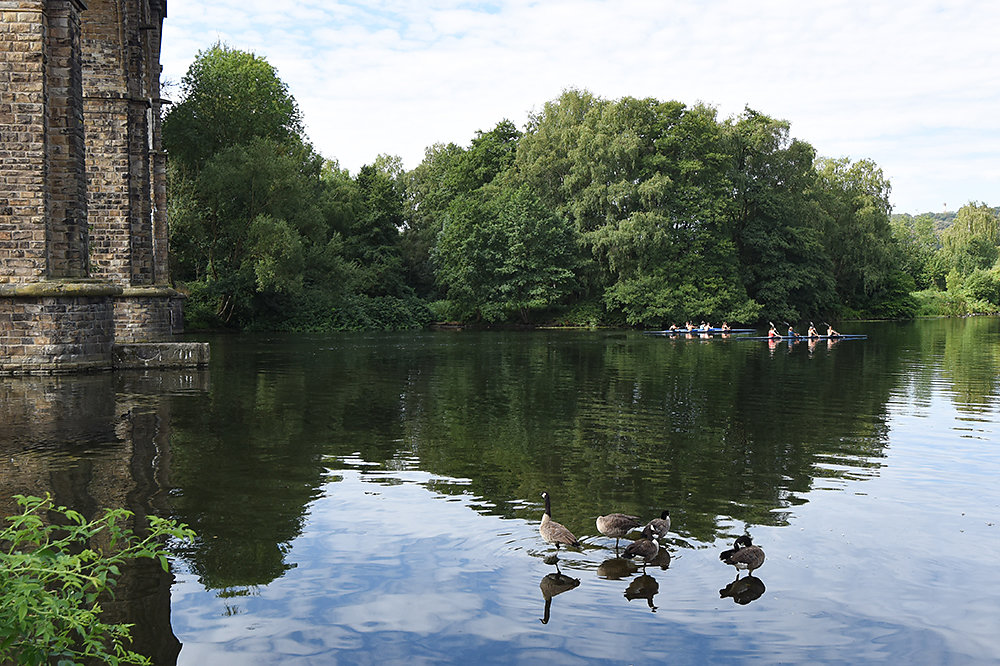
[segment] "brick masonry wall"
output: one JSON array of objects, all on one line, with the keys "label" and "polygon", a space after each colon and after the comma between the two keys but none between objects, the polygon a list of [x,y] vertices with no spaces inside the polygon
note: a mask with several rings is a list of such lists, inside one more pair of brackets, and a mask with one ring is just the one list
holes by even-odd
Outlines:
[{"label": "brick masonry wall", "polygon": [[83,46],[84,102],[91,215],[92,257],[92,276],[110,279],[121,285],[167,284],[165,170],[165,158],[160,150],[159,121],[160,31],[166,4],[152,0],[91,0],[83,22]]},{"label": "brick masonry wall", "polygon": [[110,368],[114,340],[113,301],[106,295],[82,296],[0,296],[0,347],[4,352],[0,359],[0,374],[52,373]]},{"label": "brick masonry wall", "polygon": [[[87,139],[88,151],[87,169],[89,196],[88,211],[90,226],[90,275],[95,278],[106,279],[120,285],[130,284],[131,268],[129,219],[126,213],[129,205],[129,161],[127,152],[115,149],[127,144],[128,115],[119,100],[95,98],[88,98],[86,102]],[[104,150],[101,146],[109,146],[112,150]]]},{"label": "brick masonry wall", "polygon": [[87,277],[87,195],[84,169],[85,150],[82,105],[83,86],[81,68],[80,20],[79,11],[84,8],[76,0],[49,0],[46,11],[45,62],[46,88],[45,122],[46,126],[45,156],[47,163],[47,206],[46,223],[47,277]]},{"label": "brick masonry wall", "polygon": [[176,291],[172,297],[158,293],[145,294],[137,293],[146,290],[130,290],[126,289],[121,297],[115,299],[114,317],[115,321],[115,342],[120,344],[127,343],[153,342],[170,340],[173,336],[183,331],[182,298]]},{"label": "brick masonry wall", "polygon": [[141,192],[148,189],[148,169],[139,168],[142,157],[134,154],[142,128],[134,126],[137,118],[129,77],[129,62],[132,43],[139,36],[133,26],[138,6],[145,3],[125,0],[95,0],[88,5],[82,29],[84,94],[91,245],[91,277],[110,280],[122,286],[150,283],[136,280],[137,272],[141,275],[141,255],[133,249],[133,234],[138,228],[141,237],[141,211],[136,209]]},{"label": "brick masonry wall", "polygon": [[[160,147],[159,52],[166,0],[79,0],[0,0],[0,307],[0,374],[53,373],[123,366],[113,355],[114,345],[158,344],[157,353],[169,357],[170,338],[182,331],[182,296],[168,287],[165,157]],[[177,357],[197,356],[199,365],[207,360],[207,346],[194,355],[189,343]]]},{"label": "brick masonry wall", "polygon": [[0,284],[26,282],[44,277],[46,270],[46,218],[45,83],[45,68],[44,55],[46,26],[43,1],[0,0],[0,260]]}]

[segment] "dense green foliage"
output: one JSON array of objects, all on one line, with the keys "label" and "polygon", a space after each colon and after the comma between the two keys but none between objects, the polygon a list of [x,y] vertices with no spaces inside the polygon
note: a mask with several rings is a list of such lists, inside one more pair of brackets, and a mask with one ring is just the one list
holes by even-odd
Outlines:
[{"label": "dense green foliage", "polygon": [[380,156],[353,176],[315,153],[304,136],[297,106],[271,66],[253,55],[218,45],[200,54],[183,81],[184,99],[164,119],[164,141],[171,154],[171,221],[174,276],[190,290],[189,325],[300,331],[423,326],[434,318],[494,324],[559,322],[660,326],[689,319],[748,323],[842,317],[910,317],[929,301],[912,296],[917,289],[957,287],[976,272],[965,295],[978,303],[991,299],[998,248],[988,209],[960,213],[949,227],[943,218],[892,219],[889,182],[873,161],[818,158],[812,145],[791,136],[789,124],[751,109],[723,121],[710,106],[644,98],[603,99],[583,90],[568,90],[531,116],[523,132],[505,119],[488,131],[479,131],[468,146],[435,144],[415,168],[406,172],[397,157]]},{"label": "dense green foliage", "polygon": [[902,249],[902,271],[912,278],[918,291],[914,294],[919,304],[918,313],[922,315],[957,315],[1000,312],[1000,208],[991,208],[981,203],[971,202],[958,210],[945,227],[930,214],[914,217],[907,215],[895,216],[892,222],[893,234]]},{"label": "dense green foliage", "polygon": [[[534,321],[580,319],[643,326],[657,326],[686,319],[755,322],[763,318],[788,320],[836,315],[907,316],[916,310],[903,275],[898,275],[899,249],[889,224],[888,182],[872,162],[817,161],[813,147],[790,136],[788,124],[748,109],[739,117],[720,122],[713,108],[647,99],[603,100],[585,91],[569,90],[534,114],[520,136],[505,122],[489,133],[480,133],[467,150],[454,145],[433,147],[407,181],[412,215],[403,237],[410,239],[410,262],[436,278],[437,294],[448,299],[456,316],[514,320],[514,310],[504,306],[502,294],[516,289],[512,275],[502,274],[504,237],[496,228],[500,214],[482,207],[483,196],[503,201],[504,193],[521,187],[557,220],[566,220],[575,230],[577,257],[564,254],[566,267],[574,266],[574,279],[532,308]],[[469,277],[492,282],[470,289]]]},{"label": "dense green foliage", "polygon": [[23,513],[7,518],[8,525],[0,531],[0,662],[25,664],[76,663],[80,660],[96,660],[103,664],[150,663],[147,658],[127,649],[130,635],[129,625],[106,623],[102,618],[101,600],[111,594],[123,567],[138,558],[156,559],[166,571],[168,566],[163,540],[167,537],[188,540],[195,536],[191,530],[170,520],[149,516],[147,528],[140,537],[126,525],[134,516],[125,509],[108,510],[90,522],[77,512],[54,504],[50,498],[16,496]]},{"label": "dense green foliage", "polygon": [[299,109],[274,71],[263,59],[218,44],[199,55],[182,82],[184,99],[165,116],[163,134],[165,146],[170,153],[170,202],[172,275],[191,296],[186,307],[189,326],[302,331],[367,328],[409,328],[427,325],[432,316],[424,302],[416,297],[405,276],[400,232],[404,207],[398,162],[384,157],[363,168],[356,179],[316,154],[303,135]]}]

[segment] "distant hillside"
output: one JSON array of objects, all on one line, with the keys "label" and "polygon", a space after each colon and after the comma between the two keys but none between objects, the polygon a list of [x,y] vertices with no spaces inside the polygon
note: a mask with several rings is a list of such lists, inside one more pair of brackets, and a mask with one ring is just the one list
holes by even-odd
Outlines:
[{"label": "distant hillside", "polygon": [[[957,216],[957,211],[946,211],[942,212],[932,212],[922,213],[916,216],[908,214],[892,214],[892,220],[905,220],[909,222],[917,218],[921,218],[928,217],[934,220],[934,226],[935,230],[940,231],[950,226],[954,221]],[[1000,207],[995,207],[992,210],[1000,214]]]}]

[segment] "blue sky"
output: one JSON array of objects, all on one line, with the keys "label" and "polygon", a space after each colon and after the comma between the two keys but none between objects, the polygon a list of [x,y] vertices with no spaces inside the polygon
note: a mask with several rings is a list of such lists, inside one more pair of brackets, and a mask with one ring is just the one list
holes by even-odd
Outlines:
[{"label": "blue sky", "polygon": [[427,147],[437,142],[467,145],[478,129],[489,129],[505,117],[522,127],[529,114],[570,87],[583,88],[608,99],[630,96],[709,103],[726,119],[748,107],[790,122],[793,136],[809,141],[823,157],[875,160],[892,183],[895,213],[953,210],[972,200],[1000,207],[1000,3],[967,0],[890,2],[866,0],[791,1],[777,0],[500,0],[489,2],[376,0],[371,2],[240,0],[169,0],[161,54],[168,97],[180,94],[176,86],[198,52],[219,41],[264,57],[274,66],[301,106],[308,135],[320,153],[354,172],[381,153],[401,156],[406,169],[418,165]]}]

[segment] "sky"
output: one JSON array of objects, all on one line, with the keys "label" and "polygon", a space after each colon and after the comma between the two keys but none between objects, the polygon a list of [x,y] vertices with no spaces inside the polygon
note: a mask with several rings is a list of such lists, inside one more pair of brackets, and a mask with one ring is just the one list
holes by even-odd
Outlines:
[{"label": "sky", "polygon": [[721,120],[739,114],[746,107],[789,122],[792,136],[810,142],[822,157],[874,160],[891,183],[894,213],[951,212],[972,201],[1000,207],[1000,4],[986,0],[824,0],[519,0],[467,1],[453,0],[342,2],[334,0],[169,0],[161,53],[165,97],[180,101],[180,81],[198,53],[217,42],[267,58],[298,102],[309,138],[320,154],[354,173],[381,154],[398,155],[408,170],[421,162],[426,148],[440,142],[468,146],[477,130],[488,130],[505,118],[522,128],[529,117],[568,88],[585,89],[603,98],[644,97],[715,106]]}]

